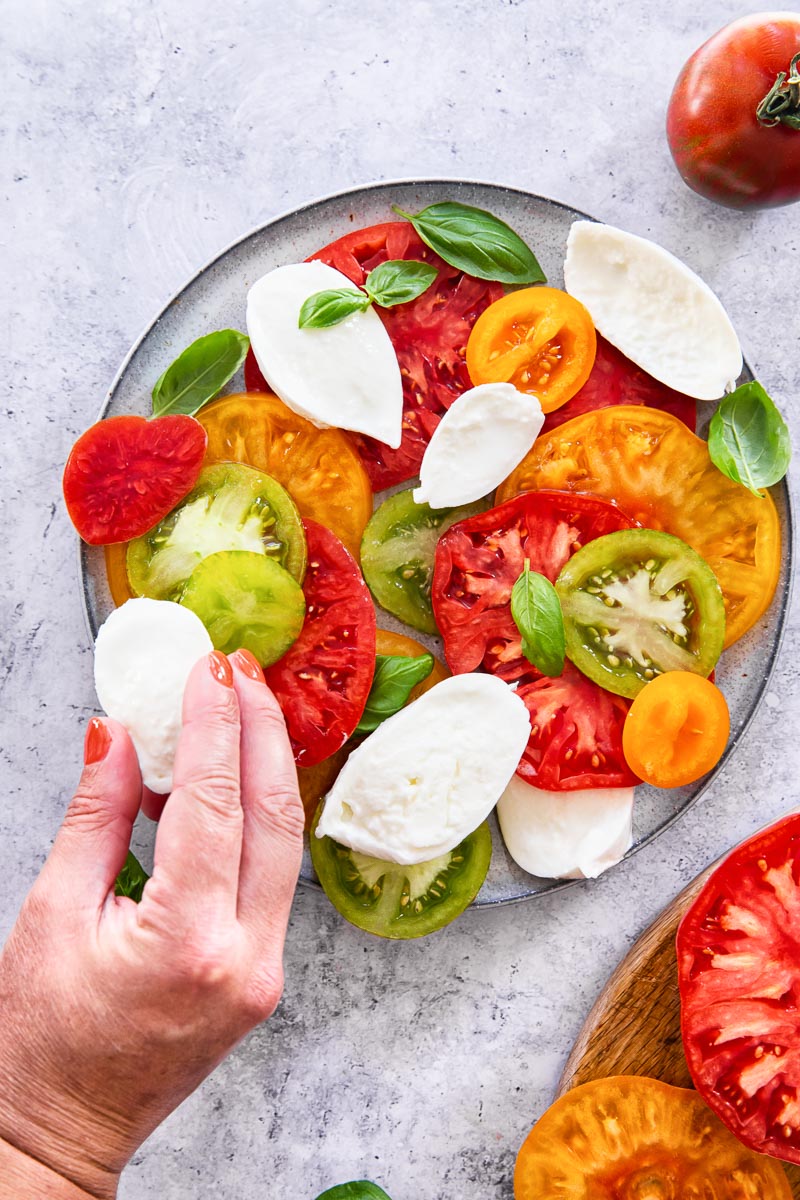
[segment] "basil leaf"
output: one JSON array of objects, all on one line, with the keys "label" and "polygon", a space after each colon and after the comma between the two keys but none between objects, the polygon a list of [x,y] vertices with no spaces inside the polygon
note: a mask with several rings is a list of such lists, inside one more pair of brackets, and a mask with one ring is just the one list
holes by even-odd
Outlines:
[{"label": "basil leaf", "polygon": [[149,877],[135,856],[129,851],[122,869],[115,882],[115,895],[130,897],[138,903],[141,899],[144,887]]},{"label": "basil leaf", "polygon": [[367,1181],[354,1181],[348,1183],[337,1185],[327,1190],[318,1196],[315,1200],[390,1200],[386,1192],[377,1185]]},{"label": "basil leaf", "polygon": [[734,481],[740,483],[757,495],[761,495],[760,489],[776,484],[786,473],[791,457],[791,445],[788,426],[760,382],[754,381],[742,385],[722,400],[710,423],[708,442],[709,455],[720,471]]},{"label": "basil leaf", "polygon": [[168,367],[156,383],[152,391],[153,415],[180,414],[193,416],[208,402],[214,398],[242,365],[249,347],[249,338],[236,330],[228,329],[214,332],[197,339]]},{"label": "basil leaf", "polygon": [[433,204],[414,216],[393,205],[393,211],[410,221],[421,239],[451,266],[479,278],[511,284],[528,284],[545,282],[546,278],[533,252],[511,228],[498,218],[483,210],[455,202]]},{"label": "basil leaf", "polygon": [[431,265],[417,260],[388,260],[374,268],[368,275],[364,285],[371,300],[382,307],[391,307],[414,300],[428,288],[437,276],[437,269]]},{"label": "basil leaf", "polygon": [[522,638],[523,655],[544,675],[552,677],[560,676],[563,672],[565,653],[565,638],[563,616],[559,599],[553,584],[544,576],[536,572],[531,572],[529,560],[526,559],[523,572],[514,584],[511,596],[511,613]]},{"label": "basil leaf", "polygon": [[366,310],[371,302],[370,297],[359,291],[344,288],[324,290],[313,294],[305,300],[300,310],[298,324],[300,328],[326,328],[340,323],[353,313]]},{"label": "basil leaf", "polygon": [[371,688],[364,711],[353,734],[360,735],[371,733],[386,719],[398,711],[406,702],[413,687],[431,674],[435,660],[430,653],[414,657],[385,655],[378,654]]}]

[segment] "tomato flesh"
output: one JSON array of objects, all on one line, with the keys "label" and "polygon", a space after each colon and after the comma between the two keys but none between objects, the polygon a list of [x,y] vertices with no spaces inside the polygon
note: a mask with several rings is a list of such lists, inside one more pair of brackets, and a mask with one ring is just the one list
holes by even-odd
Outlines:
[{"label": "tomato flesh", "polygon": [[712,681],[690,672],[670,671],[652,680],[634,700],[623,729],[623,749],[627,763],[645,781],[656,787],[668,788],[682,786],[695,781],[714,767],[722,756],[730,731],[729,711],[723,695]]}]

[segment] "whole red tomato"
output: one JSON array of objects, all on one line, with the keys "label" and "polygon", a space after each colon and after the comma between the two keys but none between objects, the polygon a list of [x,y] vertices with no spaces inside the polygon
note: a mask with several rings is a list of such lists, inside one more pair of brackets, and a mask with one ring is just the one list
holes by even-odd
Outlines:
[{"label": "whole red tomato", "polygon": [[716,202],[735,208],[775,206],[800,200],[800,13],[761,13],[739,19],[718,32],[696,51],[681,71],[670,100],[667,117],[667,135],[673,158],[684,181],[695,191]]}]

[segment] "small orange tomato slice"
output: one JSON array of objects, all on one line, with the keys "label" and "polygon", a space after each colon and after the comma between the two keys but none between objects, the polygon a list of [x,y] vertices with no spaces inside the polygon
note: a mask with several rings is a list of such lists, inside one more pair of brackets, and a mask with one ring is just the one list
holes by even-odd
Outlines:
[{"label": "small orange tomato slice", "polygon": [[[417,657],[427,652],[426,647],[416,640],[407,636],[394,632],[378,629],[376,633],[376,653],[388,656],[398,656]],[[430,675],[415,686],[410,693],[408,703],[410,703],[428,691],[437,683],[448,677],[451,672],[434,656],[434,665]]]},{"label": "small orange tomato slice", "polygon": [[724,751],[730,731],[729,710],[723,694],[715,684],[703,676],[684,671],[668,671],[648,683],[635,699],[627,715],[623,731],[623,752],[630,769],[644,781],[660,788],[678,787],[695,781],[715,766]]},{"label": "small orange tomato slice", "polygon": [[473,385],[495,382],[510,382],[520,391],[535,395],[545,413],[553,411],[568,401],[586,382],[593,366],[596,350],[596,332],[589,313],[583,305],[567,293],[554,288],[537,286],[513,292],[490,305],[476,321],[467,343],[466,360],[469,374]]},{"label": "small orange tomato slice", "polygon": [[115,606],[120,606],[129,599],[133,598],[137,595],[130,586],[127,573],[127,551],[128,543],[118,543],[104,546],[105,565],[109,589]]},{"label": "small orange tomato slice", "polygon": [[646,1077],[620,1076],[591,1081],[566,1093],[547,1110],[528,1136],[519,1153],[514,1176],[514,1200],[650,1200],[778,1200],[790,1200],[792,1194],[785,1172],[778,1161],[747,1149],[730,1133],[694,1090],[674,1087]]}]

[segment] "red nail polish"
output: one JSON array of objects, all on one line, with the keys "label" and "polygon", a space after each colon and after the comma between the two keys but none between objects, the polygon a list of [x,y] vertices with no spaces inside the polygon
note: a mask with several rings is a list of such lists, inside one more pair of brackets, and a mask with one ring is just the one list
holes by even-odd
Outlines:
[{"label": "red nail polish", "polygon": [[93,717],[90,721],[86,730],[84,748],[84,761],[86,765],[96,764],[104,759],[111,745],[111,734],[105,725],[100,719]]},{"label": "red nail polish", "polygon": [[255,656],[248,650],[244,648],[240,648],[235,655],[237,666],[250,678],[259,682],[264,683],[265,679],[263,671]]},{"label": "red nail polish", "polygon": [[232,669],[226,656],[221,652],[215,650],[209,654],[209,664],[212,674],[217,681],[222,684],[229,687],[233,687],[233,676]]}]

